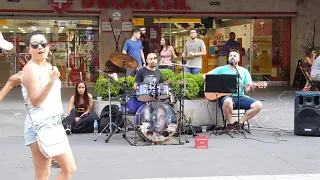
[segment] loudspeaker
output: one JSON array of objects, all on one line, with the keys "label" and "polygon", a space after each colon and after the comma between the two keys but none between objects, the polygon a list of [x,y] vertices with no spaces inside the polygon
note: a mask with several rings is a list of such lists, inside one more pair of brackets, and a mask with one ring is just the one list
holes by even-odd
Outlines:
[{"label": "loudspeaker", "polygon": [[313,136],[320,136],[320,92],[311,91],[309,92],[303,92],[299,91],[301,92],[296,92],[295,100],[294,117],[294,134],[298,135]]}]

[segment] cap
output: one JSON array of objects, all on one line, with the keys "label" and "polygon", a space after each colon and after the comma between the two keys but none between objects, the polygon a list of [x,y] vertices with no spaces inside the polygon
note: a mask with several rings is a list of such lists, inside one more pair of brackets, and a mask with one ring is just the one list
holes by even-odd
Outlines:
[{"label": "cap", "polygon": [[11,50],[13,48],[13,44],[9,42],[4,39],[2,34],[0,31],[0,48],[2,48],[6,50]]}]

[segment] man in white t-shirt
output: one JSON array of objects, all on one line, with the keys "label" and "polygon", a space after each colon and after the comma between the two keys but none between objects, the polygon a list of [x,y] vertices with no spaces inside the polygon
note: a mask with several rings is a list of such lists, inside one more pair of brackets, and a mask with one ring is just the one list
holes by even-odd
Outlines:
[{"label": "man in white t-shirt", "polygon": [[195,57],[191,59],[185,59],[187,65],[194,66],[192,67],[186,67],[186,72],[188,72],[192,74],[200,74],[202,67],[202,56],[206,55],[207,53],[205,44],[204,44],[203,40],[197,38],[197,34],[196,29],[191,29],[189,32],[190,37],[191,38],[186,41],[184,49],[182,56],[185,58],[186,57]]}]

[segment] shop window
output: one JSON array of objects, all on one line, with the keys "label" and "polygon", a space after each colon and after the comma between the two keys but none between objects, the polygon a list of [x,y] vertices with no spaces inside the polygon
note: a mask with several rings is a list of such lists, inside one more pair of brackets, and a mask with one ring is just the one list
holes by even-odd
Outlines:
[{"label": "shop window", "polygon": [[5,38],[17,45],[15,50],[18,55],[17,62],[16,71],[22,69],[24,64],[29,60],[28,58],[25,41],[28,34],[33,31],[38,30],[44,32],[50,44],[50,54],[48,60],[52,64],[57,66],[61,74],[60,78],[64,85],[72,85],[80,79],[87,81],[88,84],[95,83],[98,76],[99,62],[99,20],[85,20],[81,19],[77,20],[38,20],[16,19],[6,19],[6,24],[1,27],[0,28],[3,33]]},{"label": "shop window", "polygon": [[[226,64],[229,48],[238,49],[241,55],[240,65],[248,69],[254,78],[259,79],[267,79],[273,81],[289,81],[290,47],[290,35],[291,23],[290,19],[230,19],[208,18],[190,18],[178,17],[172,18],[146,17],[135,17],[133,23],[136,28],[140,28],[146,37],[150,47],[150,52],[154,52],[159,53],[161,48],[160,41],[163,36],[175,49],[178,56],[183,52],[185,41],[189,38],[189,29],[196,28],[198,33],[198,37],[204,41],[207,48],[207,56],[203,56],[203,66],[202,70],[204,74],[212,69]],[[230,33],[234,33],[236,43],[232,41],[228,42],[231,38]]]}]

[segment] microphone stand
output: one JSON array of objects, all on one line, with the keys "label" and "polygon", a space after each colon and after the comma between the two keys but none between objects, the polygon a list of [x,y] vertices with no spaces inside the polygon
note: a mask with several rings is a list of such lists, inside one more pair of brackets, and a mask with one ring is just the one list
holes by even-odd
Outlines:
[{"label": "microphone stand", "polygon": [[237,68],[237,65],[234,63],[230,63],[230,66],[231,64],[234,68],[235,66],[237,78],[237,90],[238,100],[237,98],[238,102],[238,108],[237,106],[238,112],[238,123],[240,123],[240,92],[239,94],[240,88],[240,83],[239,83],[242,79],[239,72]]}]

